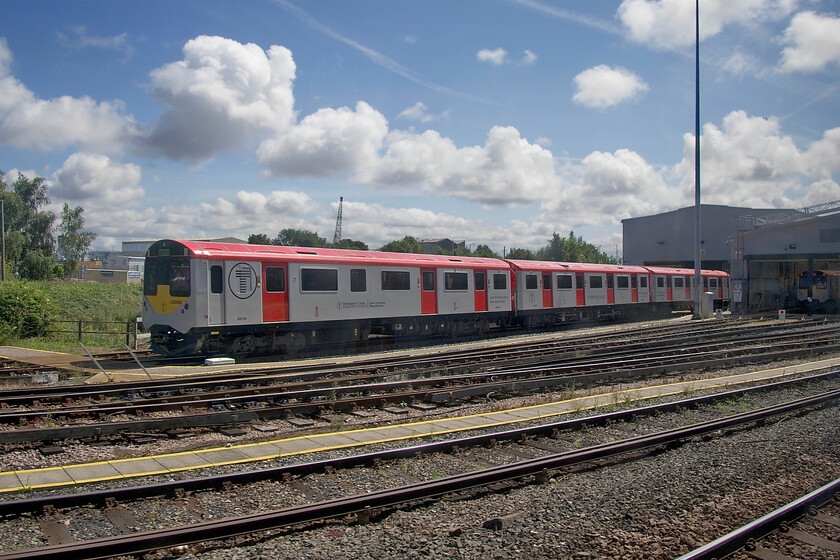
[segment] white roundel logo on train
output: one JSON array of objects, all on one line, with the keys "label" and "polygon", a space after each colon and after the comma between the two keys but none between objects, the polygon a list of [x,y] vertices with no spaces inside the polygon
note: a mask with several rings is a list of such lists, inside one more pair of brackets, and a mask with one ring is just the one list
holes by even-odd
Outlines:
[{"label": "white roundel logo on train", "polygon": [[255,292],[257,284],[257,275],[252,266],[246,263],[237,263],[231,269],[229,274],[228,283],[230,289],[234,296],[241,299],[247,299]]}]

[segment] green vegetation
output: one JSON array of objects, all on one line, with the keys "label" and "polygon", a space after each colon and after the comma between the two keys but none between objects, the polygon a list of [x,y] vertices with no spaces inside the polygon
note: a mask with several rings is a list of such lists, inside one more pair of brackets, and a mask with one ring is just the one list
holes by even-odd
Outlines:
[{"label": "green vegetation", "polygon": [[[66,351],[77,353],[81,351],[76,330],[78,324],[61,322],[84,320],[83,331],[114,331],[114,335],[83,334],[83,343],[90,348],[119,348],[125,341],[125,323],[134,321],[140,314],[142,307],[142,286],[138,284],[108,284],[46,281],[8,281],[0,285],[0,343],[56,351]],[[57,333],[52,331],[73,331],[65,333]]]}]

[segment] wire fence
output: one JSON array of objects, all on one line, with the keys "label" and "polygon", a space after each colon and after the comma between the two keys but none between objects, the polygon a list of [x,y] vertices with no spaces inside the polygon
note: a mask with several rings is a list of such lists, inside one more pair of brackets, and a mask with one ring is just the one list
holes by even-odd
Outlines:
[{"label": "wire fence", "polygon": [[96,336],[125,337],[125,345],[137,349],[138,334],[139,328],[139,318],[137,319],[123,322],[105,321],[65,320],[51,321],[51,325],[68,325],[68,328],[60,329],[47,329],[46,334],[74,334],[78,337],[78,341],[83,342],[85,335]]}]

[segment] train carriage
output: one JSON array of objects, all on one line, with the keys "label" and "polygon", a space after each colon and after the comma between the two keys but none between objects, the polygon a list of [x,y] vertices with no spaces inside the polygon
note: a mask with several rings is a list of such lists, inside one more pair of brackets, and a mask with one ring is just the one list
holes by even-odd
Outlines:
[{"label": "train carriage", "polygon": [[249,353],[298,350],[308,345],[367,339],[371,333],[393,334],[456,333],[485,329],[511,313],[509,265],[505,261],[494,259],[275,246],[241,245],[206,242],[160,240],[147,251],[143,322],[151,328],[153,348],[168,354],[207,352]]}]

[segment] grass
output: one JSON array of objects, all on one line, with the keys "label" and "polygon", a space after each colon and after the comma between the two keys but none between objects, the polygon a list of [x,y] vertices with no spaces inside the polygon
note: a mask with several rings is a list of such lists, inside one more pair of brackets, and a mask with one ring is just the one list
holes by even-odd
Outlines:
[{"label": "grass", "polygon": [[[47,331],[65,330],[74,331],[78,325],[58,321],[84,321],[83,331],[121,331],[121,334],[105,335],[83,334],[82,343],[90,349],[96,351],[121,348],[125,341],[125,322],[134,321],[142,312],[142,284],[114,284],[48,281],[29,282],[45,294],[49,303],[48,308],[50,324]],[[61,352],[82,353],[77,332],[69,333],[49,333],[43,337],[0,340],[1,344]],[[118,325],[110,322],[123,323]]]}]

